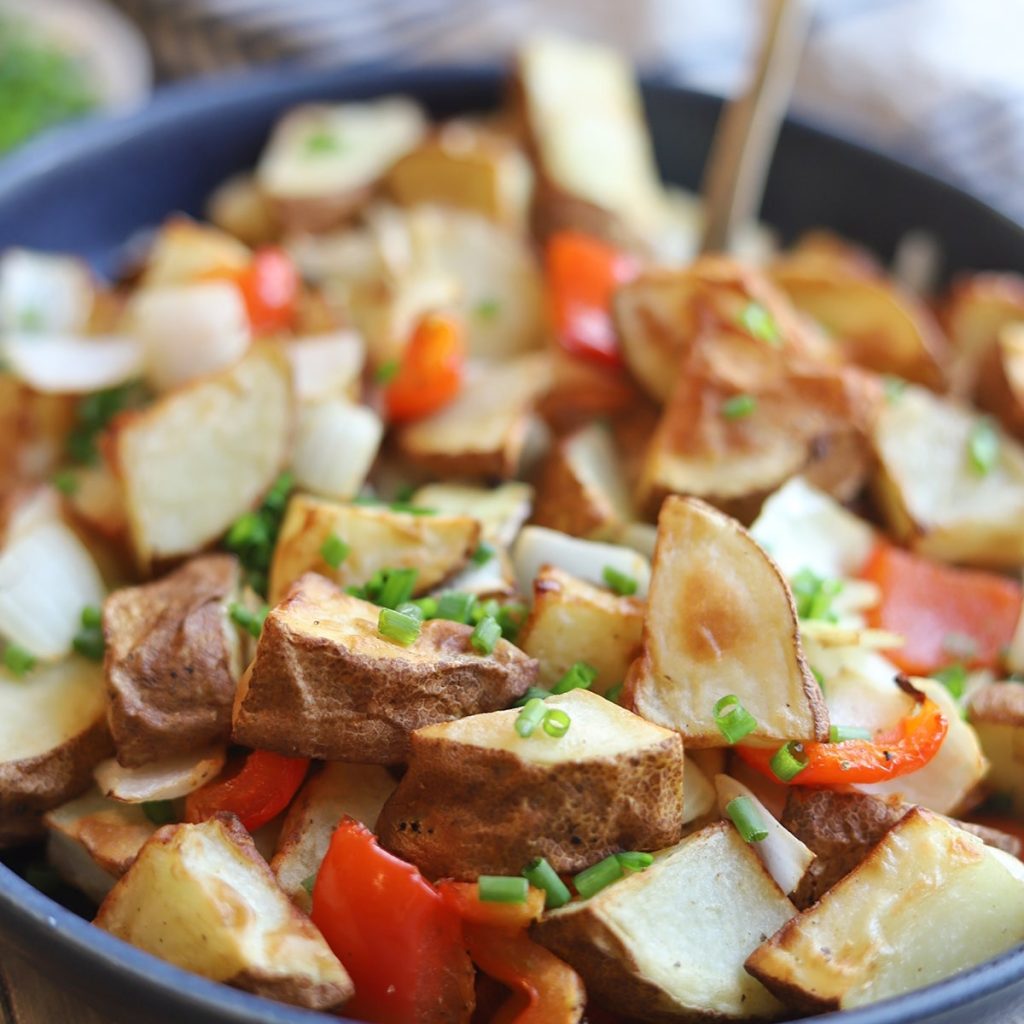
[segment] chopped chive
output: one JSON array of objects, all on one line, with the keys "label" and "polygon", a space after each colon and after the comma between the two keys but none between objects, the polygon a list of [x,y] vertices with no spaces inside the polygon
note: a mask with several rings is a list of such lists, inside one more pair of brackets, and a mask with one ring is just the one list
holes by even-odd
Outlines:
[{"label": "chopped chive", "polygon": [[571,901],[571,892],[546,859],[542,857],[537,857],[524,867],[522,874],[529,884],[545,892],[545,909],[556,909]]},{"label": "chopped chive", "polygon": [[222,545],[237,556],[245,572],[245,579],[249,586],[262,595],[266,595],[269,568],[288,498],[294,482],[291,473],[282,473],[275,481],[257,510],[244,513],[230,526]]},{"label": "chopped chive", "polygon": [[377,369],[374,375],[374,379],[378,384],[385,385],[389,383],[397,376],[401,365],[399,359],[392,359],[380,365]]},{"label": "chopped chive", "polygon": [[797,572],[792,578],[791,586],[798,617],[804,620],[836,621],[837,617],[831,607],[835,598],[844,588],[841,580],[824,578],[805,568]]},{"label": "chopped chive", "polygon": [[488,655],[492,653],[497,643],[501,638],[501,628],[496,619],[489,616],[481,620],[474,628],[470,638],[470,644],[479,654]]},{"label": "chopped chive", "polygon": [[390,569],[385,571],[384,578],[376,603],[385,608],[392,609],[411,600],[419,571],[415,568],[405,568],[403,569]]},{"label": "chopped chive", "polygon": [[779,748],[773,756],[770,762],[771,769],[777,778],[784,782],[789,782],[807,767],[807,761],[804,755],[802,744],[794,741],[790,741]]},{"label": "chopped chive", "polygon": [[637,592],[638,584],[635,578],[618,570],[612,566],[604,566],[602,573],[602,577],[606,585],[619,596],[632,596]]},{"label": "chopped chive", "polygon": [[647,852],[635,851],[623,851],[615,855],[621,867],[625,870],[636,872],[642,871],[651,866],[654,861],[653,855]]},{"label": "chopped chive", "polygon": [[483,320],[491,320],[495,318],[500,311],[500,303],[495,299],[486,299],[477,303],[473,310],[475,316]]},{"label": "chopped chive", "polygon": [[613,854],[575,875],[573,880],[577,892],[585,899],[589,899],[608,886],[623,877],[623,867],[617,856]]},{"label": "chopped chive", "polygon": [[533,686],[530,686],[525,692],[512,706],[522,708],[530,701],[534,699],[538,699],[543,700],[552,695],[551,692],[545,689]]},{"label": "chopped chive", "polygon": [[823,674],[820,670],[813,666],[810,666],[810,670],[822,691],[825,691],[825,679]]},{"label": "chopped chive", "polygon": [[562,738],[568,731],[571,724],[571,719],[569,715],[560,709],[552,709],[547,711],[542,724],[544,732],[553,738]]},{"label": "chopped chive", "polygon": [[151,823],[160,826],[177,821],[177,816],[173,802],[169,800],[144,801],[141,806],[146,817]]},{"label": "chopped chive", "polygon": [[891,375],[886,375],[883,379],[884,392],[886,400],[889,404],[893,404],[900,399],[905,391],[907,384],[905,380],[899,377]]},{"label": "chopped chive", "polygon": [[745,709],[736,695],[730,694],[719,699],[714,706],[713,710],[716,726],[730,745],[735,744],[755,730],[758,724],[756,718]]},{"label": "chopped chive", "polygon": [[575,689],[589,689],[598,674],[598,670],[585,662],[575,662],[551,689],[552,694],[562,694]]},{"label": "chopped chive", "polygon": [[418,516],[428,516],[437,514],[437,509],[430,507],[418,505],[404,501],[396,500],[388,505],[390,511],[408,514]]},{"label": "chopped chive", "polygon": [[378,630],[381,636],[403,646],[409,646],[419,637],[421,629],[421,623],[418,619],[389,608],[382,608],[378,620]]},{"label": "chopped chive", "polygon": [[743,327],[755,338],[776,347],[781,345],[782,339],[779,328],[774,318],[764,306],[757,302],[750,302],[741,312],[738,319],[739,324]]},{"label": "chopped chive", "polygon": [[80,619],[81,625],[85,628],[99,628],[102,624],[102,609],[97,606],[87,606],[82,609]]},{"label": "chopped chive", "polygon": [[932,678],[942,683],[947,689],[953,698],[959,700],[964,696],[967,682],[967,671],[964,665],[957,663],[932,673]]},{"label": "chopped chive", "polygon": [[269,607],[265,605],[261,611],[256,612],[237,602],[231,602],[228,607],[229,616],[235,624],[244,629],[257,639],[260,637],[265,620],[269,611]]},{"label": "chopped chive", "polygon": [[318,872],[314,872],[306,877],[301,884],[303,889],[312,897],[313,892],[317,878]]},{"label": "chopped chive", "polygon": [[973,471],[980,476],[985,476],[995,467],[999,459],[1000,447],[1000,438],[994,423],[986,417],[978,420],[973,424],[969,433],[967,444],[967,450],[969,463]]},{"label": "chopped chive", "polygon": [[399,613],[415,619],[421,623],[424,621],[425,616],[422,608],[415,602],[404,602],[398,606],[395,610]]},{"label": "chopped chive", "polygon": [[851,726],[831,725],[829,731],[829,738],[831,743],[841,743],[854,740],[872,740],[872,732],[866,728]]},{"label": "chopped chive", "polygon": [[484,618],[489,617],[497,619],[500,611],[500,607],[497,601],[492,599],[483,602],[476,600],[473,605],[470,612],[470,622],[477,624]]},{"label": "chopped chive", "polygon": [[71,470],[62,470],[55,473],[52,478],[53,485],[58,491],[66,496],[70,496],[77,492],[79,485],[79,480],[77,475]]},{"label": "chopped chive", "polygon": [[82,628],[73,636],[72,645],[74,651],[85,657],[98,662],[104,659],[105,643],[101,626],[101,613],[98,619],[96,613],[100,610],[93,608],[85,608],[81,614]]},{"label": "chopped chive", "polygon": [[324,562],[333,569],[337,570],[350,553],[350,546],[333,532],[324,541],[320,549],[320,555]]},{"label": "chopped chive", "polygon": [[419,608],[424,620],[437,617],[438,607],[438,600],[430,596],[416,599],[411,603]]},{"label": "chopped chive", "polygon": [[624,682],[619,682],[608,689],[604,694],[605,698],[613,703],[618,703],[619,699],[622,694],[624,687]]},{"label": "chopped chive", "polygon": [[437,618],[468,624],[476,599],[473,594],[455,591],[449,591],[440,595],[436,614]]},{"label": "chopped chive", "polygon": [[543,722],[547,712],[547,708],[543,699],[536,697],[529,699],[517,716],[514,724],[516,731],[520,737],[527,738],[531,736],[539,725]]},{"label": "chopped chive", "polygon": [[410,483],[406,483],[398,487],[395,491],[394,498],[394,502],[404,504],[411,504],[416,491],[416,486]]},{"label": "chopped chive", "polygon": [[493,545],[486,541],[481,541],[471,557],[471,561],[477,565],[483,565],[490,561],[496,554],[496,549]]},{"label": "chopped chive", "polygon": [[306,137],[304,147],[307,154],[316,155],[323,155],[336,152],[342,148],[341,140],[333,133],[325,129],[320,129]]},{"label": "chopped chive", "polygon": [[37,658],[30,652],[17,644],[8,644],[4,650],[3,658],[5,667],[17,678],[21,678],[35,666]]},{"label": "chopped chive", "polygon": [[768,836],[768,832],[764,825],[763,818],[749,797],[745,796],[739,796],[730,801],[726,806],[726,813],[736,827],[744,841],[748,843],[756,843],[764,841]]},{"label": "chopped chive", "polygon": [[527,609],[523,603],[509,603],[500,607],[497,617],[503,636],[511,642],[515,641],[526,617]]},{"label": "chopped chive", "polygon": [[478,895],[481,902],[491,902],[517,904],[526,902],[529,890],[529,882],[524,876],[508,876],[480,875],[478,881]]},{"label": "chopped chive", "polygon": [[721,415],[726,419],[732,421],[742,419],[755,411],[757,404],[757,399],[749,394],[740,394],[725,400],[720,407]]}]

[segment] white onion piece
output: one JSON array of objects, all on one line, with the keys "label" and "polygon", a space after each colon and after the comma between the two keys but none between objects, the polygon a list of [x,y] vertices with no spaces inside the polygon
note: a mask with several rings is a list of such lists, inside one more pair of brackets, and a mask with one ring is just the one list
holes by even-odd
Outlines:
[{"label": "white onion piece", "polygon": [[207,281],[198,283],[142,288],[132,299],[127,314],[132,333],[141,341],[145,355],[145,377],[158,392],[174,389],[194,379],[231,366],[243,357],[251,343],[251,332],[245,305],[238,288],[226,281]]},{"label": "white onion piece", "polygon": [[352,404],[342,399],[332,399],[302,409],[292,456],[292,471],[298,486],[315,494],[336,499],[347,499],[357,494],[365,481],[380,445],[384,428],[380,419],[370,408]]},{"label": "white onion piece", "polygon": [[750,844],[783,893],[790,894],[796,890],[811,863],[816,859],[816,855],[800,840],[786,829],[768,810],[749,788],[727,775],[719,774],[715,778],[719,809],[723,817],[727,817],[726,808],[731,801],[739,797],[747,797],[760,816],[768,833],[766,839]]},{"label": "white onion piece", "polygon": [[33,252],[21,249],[9,249],[0,259],[0,330],[16,332],[77,333],[84,330],[90,318],[95,294],[93,278],[85,263],[75,257]]},{"label": "white onion piece", "polygon": [[353,331],[340,331],[305,337],[284,344],[283,349],[291,364],[295,394],[300,401],[314,401],[348,394],[358,385],[365,361],[365,345],[361,336]]},{"label": "white onion piece", "polygon": [[688,757],[684,757],[684,796],[683,823],[687,824],[710,813],[716,803],[716,792],[714,787],[694,761]]},{"label": "white onion piece", "polygon": [[102,605],[105,593],[102,578],[90,554],[72,531],[60,521],[44,522],[13,537],[0,553],[0,634],[40,658],[56,659],[70,653],[73,638],[80,628],[81,614],[85,607]]},{"label": "white onion piece", "polygon": [[80,336],[64,335],[12,334],[5,337],[0,351],[10,370],[26,385],[37,392],[53,394],[82,394],[117,386],[140,376],[144,365],[143,346],[134,338],[118,336]]},{"label": "white onion piece", "polygon": [[226,750],[215,748],[197,753],[189,753],[140,767],[130,768],[122,766],[113,758],[105,760],[96,766],[93,773],[97,786],[109,798],[126,803],[142,803],[150,801],[171,800],[186,796],[216,777],[223,768],[226,758]]},{"label": "white onion piece", "polygon": [[525,594],[532,593],[533,582],[542,565],[552,565],[581,579],[599,586],[606,586],[603,576],[604,568],[609,567],[637,581],[636,597],[646,597],[650,579],[650,562],[634,550],[616,545],[579,539],[557,531],[537,526],[526,526],[520,533],[512,552],[515,569],[520,591]]}]

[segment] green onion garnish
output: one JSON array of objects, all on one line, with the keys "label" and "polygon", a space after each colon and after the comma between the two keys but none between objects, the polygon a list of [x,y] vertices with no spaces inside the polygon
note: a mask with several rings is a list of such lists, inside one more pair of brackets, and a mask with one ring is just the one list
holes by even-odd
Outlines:
[{"label": "green onion garnish", "polygon": [[314,872],[306,877],[301,883],[303,889],[312,897],[313,892],[317,878],[318,872]]},{"label": "green onion garnish", "polygon": [[486,299],[477,303],[473,311],[476,317],[485,320],[492,320],[497,316],[500,310],[500,303],[495,299]]},{"label": "green onion garnish", "polygon": [[624,687],[624,682],[620,682],[610,687],[605,693],[604,695],[606,699],[613,703],[618,703],[619,699],[622,694]]},{"label": "green onion garnish", "polygon": [[496,553],[496,549],[493,545],[486,541],[481,541],[471,557],[471,561],[477,565],[483,565],[490,561]]},{"label": "green onion garnish", "polygon": [[414,643],[420,634],[422,622],[418,619],[389,608],[382,608],[378,619],[378,630],[381,636],[403,646],[408,646]]},{"label": "green onion garnish", "polygon": [[76,424],[66,439],[66,452],[73,462],[84,464],[96,463],[99,456],[98,440],[100,435],[118,413],[133,408],[140,408],[150,400],[152,394],[139,382],[131,382],[93,393],[80,398],[76,408]]},{"label": "green onion garnish", "polygon": [[397,500],[390,503],[388,507],[391,511],[419,516],[437,515],[437,511],[435,508],[417,505],[407,502]]},{"label": "green onion garnish", "polygon": [[97,606],[86,606],[81,613],[80,619],[81,625],[85,628],[99,628],[102,624],[102,609]]},{"label": "green onion garnish", "polygon": [[789,782],[807,767],[807,761],[804,755],[802,744],[795,741],[790,741],[779,748],[773,756],[770,762],[771,769],[777,778],[784,782]]},{"label": "green onion garnish", "polygon": [[501,628],[496,619],[489,616],[481,620],[474,628],[470,638],[470,644],[479,654],[488,655],[492,653],[498,641],[501,637]]},{"label": "green onion garnish", "polygon": [[377,369],[374,375],[375,381],[379,384],[385,385],[391,382],[399,372],[401,365],[399,359],[392,359],[380,365]]},{"label": "green onion garnish", "polygon": [[504,876],[480,875],[478,881],[478,898],[483,902],[510,903],[517,904],[526,902],[529,890],[529,883],[526,877],[520,876]]},{"label": "green onion garnish", "polygon": [[544,700],[536,697],[527,701],[515,720],[515,730],[521,738],[529,738],[535,730],[544,720],[547,710]]},{"label": "green onion garnish", "polygon": [[417,602],[406,602],[401,604],[394,610],[399,613],[415,619],[422,624],[425,618],[423,610]]},{"label": "green onion garnish", "polygon": [[515,707],[524,707],[530,700],[537,699],[543,700],[552,695],[551,692],[542,688],[530,686],[525,692],[512,706]]},{"label": "green onion garnish", "polygon": [[376,601],[382,608],[395,609],[399,605],[410,601],[413,593],[418,575],[418,570],[414,568],[390,569],[385,571],[384,581]]},{"label": "green onion garnish", "polygon": [[337,570],[350,552],[350,546],[333,532],[324,541],[320,549],[320,555],[324,562],[333,569]]},{"label": "green onion garnish", "polygon": [[608,886],[623,877],[623,867],[617,856],[613,854],[575,875],[573,880],[577,892],[585,899],[589,899]]},{"label": "green onion garnish", "polygon": [[501,606],[496,617],[502,629],[502,633],[505,638],[514,643],[526,617],[527,609],[523,603],[510,603]]},{"label": "green onion garnish", "polygon": [[763,305],[756,302],[750,302],[741,312],[738,318],[739,324],[749,332],[755,338],[774,346],[781,346],[782,340],[779,328],[774,318]]},{"label": "green onion garnish", "polygon": [[829,731],[829,738],[831,743],[841,743],[854,740],[872,740],[872,732],[866,728],[851,726],[831,725]]},{"label": "green onion garnish", "polygon": [[428,596],[414,600],[412,603],[416,605],[420,610],[424,620],[438,617],[438,603],[437,599]]},{"label": "green onion garnish", "polygon": [[86,606],[81,612],[80,617],[81,629],[73,636],[72,647],[77,653],[94,661],[103,661],[105,648],[105,642],[102,630],[102,610],[96,606]]},{"label": "green onion garnish", "polygon": [[651,866],[654,861],[653,855],[647,852],[633,851],[624,851],[615,855],[621,867],[625,870],[636,872],[642,871]]},{"label": "green onion garnish", "polygon": [[151,823],[160,826],[176,821],[177,816],[173,802],[169,800],[144,801],[141,806],[144,814]]},{"label": "green onion garnish", "polygon": [[730,801],[726,806],[726,813],[736,827],[744,841],[748,843],[760,843],[768,837],[768,832],[764,825],[763,818],[748,796],[739,796]]},{"label": "green onion garnish", "polygon": [[749,394],[740,394],[725,400],[720,407],[721,415],[726,419],[732,421],[744,418],[755,411],[757,404],[757,399]]},{"label": "green onion garnish", "polygon": [[834,599],[842,590],[843,584],[841,580],[823,578],[808,569],[801,569],[792,579],[791,586],[798,617],[804,620],[817,620],[835,622],[838,618],[831,606]]},{"label": "green onion garnish", "polygon": [[5,667],[16,677],[21,678],[36,665],[36,657],[23,647],[15,644],[8,644],[4,650],[3,658]]},{"label": "green onion garnish", "polygon": [[274,548],[294,479],[290,473],[282,473],[265,496],[259,509],[245,513],[236,520],[229,529],[223,543],[224,547],[238,557],[245,571],[246,583],[259,593],[266,596],[269,570]]},{"label": "green onion garnish", "polygon": [[545,892],[545,909],[556,909],[571,901],[571,892],[546,859],[542,857],[537,857],[524,867],[522,874],[529,884]]},{"label": "green onion garnish", "polygon": [[632,596],[637,592],[638,584],[635,578],[616,569],[612,566],[604,566],[602,573],[602,577],[606,585],[617,594],[624,596]]},{"label": "green onion garnish", "polygon": [[551,694],[562,694],[575,689],[589,689],[598,674],[598,670],[585,662],[576,662],[570,668],[552,688]]},{"label": "green onion garnish", "polygon": [[713,711],[716,725],[726,740],[730,745],[735,744],[755,730],[758,724],[756,718],[744,708],[737,696],[732,693],[719,699],[714,706]]},{"label": "green onion garnish", "polygon": [[813,666],[810,666],[810,670],[821,690],[825,691],[825,679],[823,674],[820,670]]},{"label": "green onion garnish", "polygon": [[55,473],[52,478],[53,485],[58,491],[66,496],[71,496],[79,489],[79,480],[77,475],[71,470],[62,470]]},{"label": "green onion garnish", "polygon": [[980,476],[985,476],[995,467],[999,459],[1000,445],[999,433],[991,419],[983,418],[978,420],[973,424],[969,433],[967,444],[968,461],[973,471]]},{"label": "green onion garnish", "polygon": [[571,719],[569,715],[560,709],[553,709],[548,710],[543,720],[543,729],[546,734],[554,738],[562,738],[567,732],[571,724]]},{"label": "green onion garnish", "polygon": [[473,594],[455,591],[448,591],[439,596],[436,614],[437,618],[468,624],[476,599]]},{"label": "green onion garnish", "polygon": [[241,604],[233,602],[227,608],[232,621],[258,639],[261,634],[263,625],[270,609],[265,605],[261,611],[255,612]]},{"label": "green onion garnish", "polygon": [[306,137],[304,149],[307,153],[313,155],[322,155],[336,152],[342,148],[340,139],[333,133],[324,129],[320,129]]},{"label": "green onion garnish", "polygon": [[965,693],[967,681],[967,670],[963,664],[954,664],[933,673],[932,677],[943,684],[954,699],[960,700]]},{"label": "green onion garnish", "polygon": [[490,599],[482,602],[478,600],[474,602],[470,612],[470,617],[469,621],[476,624],[488,616],[497,619],[501,608],[495,599]]}]

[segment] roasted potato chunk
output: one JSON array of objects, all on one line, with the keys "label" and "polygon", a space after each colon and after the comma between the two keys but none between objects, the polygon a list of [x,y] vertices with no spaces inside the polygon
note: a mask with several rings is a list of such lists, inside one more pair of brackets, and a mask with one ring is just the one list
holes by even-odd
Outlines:
[{"label": "roasted potato chunk", "polygon": [[896,824],[854,871],[833,886],[819,901],[786,924],[747,958],[746,969],[791,1007],[806,1013],[853,1008],[927,985],[979,963],[1024,941],[1024,868],[1019,861],[925,810],[916,807]]},{"label": "roasted potato chunk", "polygon": [[743,969],[745,959],[763,937],[793,917],[794,909],[753,852],[729,823],[720,822],[709,826],[656,854],[654,864],[641,873],[631,874],[590,898],[548,913],[532,930],[536,938],[581,973],[588,991],[612,1011],[640,1020],[690,1022],[773,1018],[781,1011],[774,997]]},{"label": "roasted potato chunk", "polygon": [[969,706],[969,720],[976,732],[990,766],[986,782],[997,792],[1011,798],[1015,815],[1024,816],[1024,686],[1014,682],[999,682],[984,687],[972,696]]},{"label": "roasted potato chunk", "polygon": [[181,215],[175,215],[168,219],[157,232],[146,258],[142,273],[141,284],[144,288],[193,282],[212,272],[243,271],[249,264],[252,254],[245,244],[223,230],[203,224]]},{"label": "roasted potato chunk", "polygon": [[[415,594],[421,594],[435,587],[464,567],[479,543],[480,527],[476,520],[466,515],[419,515],[370,506],[338,504],[298,494],[290,501],[274,553],[270,577],[270,601],[277,603],[291,585],[306,572],[317,572],[344,587],[365,584],[379,570],[387,568],[416,568]],[[336,568],[326,562],[321,551],[325,542],[333,535],[348,545],[348,554]]]},{"label": "roasted potato chunk", "polygon": [[1019,439],[1024,437],[1024,319],[1019,323],[1010,324],[1001,329],[993,345],[988,349],[979,369],[975,398],[979,406],[995,415],[1006,430]]},{"label": "roasted potato chunk", "polygon": [[542,686],[552,686],[578,661],[586,662],[599,672],[590,689],[602,694],[622,681],[640,646],[644,615],[644,602],[637,598],[620,596],[581,580],[555,567],[543,566],[534,583],[534,601],[532,610],[518,637],[518,645],[539,663],[539,679]]},{"label": "roasted potato chunk", "polygon": [[108,717],[119,763],[127,767],[138,767],[178,755],[185,755],[218,742],[225,745],[230,735],[231,712],[237,681],[243,668],[240,638],[228,615],[228,605],[240,591],[240,567],[234,556],[215,554],[193,559],[171,574],[155,582],[117,590],[108,597],[103,612],[109,706]]},{"label": "roasted potato chunk", "polygon": [[535,856],[545,856],[557,872],[577,871],[620,849],[654,849],[679,840],[683,815],[683,752],[679,737],[584,689],[549,698],[546,706],[564,711],[572,720],[566,735],[554,740],[540,726],[528,737],[520,736],[515,726],[519,711],[515,708],[425,727],[412,733],[408,771],[381,813],[377,828],[381,843],[395,854],[416,864],[428,877],[476,878],[481,874],[516,874]]},{"label": "roasted potato chunk", "polygon": [[[662,507],[641,655],[630,668],[623,701],[649,720],[680,731],[689,747],[722,746],[723,736],[715,722],[715,705],[720,698],[734,694],[758,722],[753,739],[782,742],[796,738],[825,740],[828,735],[828,716],[819,686],[805,661],[792,596],[779,568],[740,525],[697,499],[670,497]],[[778,641],[769,646],[764,641],[769,635]]]},{"label": "roasted potato chunk", "polygon": [[322,759],[379,764],[402,763],[409,749],[409,733],[422,726],[504,707],[521,695],[536,679],[537,663],[503,639],[489,656],[480,656],[468,645],[472,627],[445,620],[426,621],[416,642],[406,648],[383,637],[378,631],[379,607],[341,592],[325,578],[310,573],[302,577],[267,617],[254,660],[239,686],[234,714],[234,739],[250,747]]},{"label": "roasted potato chunk", "polygon": [[219,815],[203,823],[164,826],[145,844],[132,866],[102,903],[94,923],[117,937],[182,968],[256,994],[316,1010],[338,1009],[354,992],[351,980],[312,922],[288,901],[247,833],[232,815]]}]

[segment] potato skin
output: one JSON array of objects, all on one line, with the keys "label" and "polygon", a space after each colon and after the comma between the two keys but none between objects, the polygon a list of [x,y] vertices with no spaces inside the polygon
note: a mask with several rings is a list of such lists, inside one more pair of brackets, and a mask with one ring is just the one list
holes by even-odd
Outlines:
[{"label": "potato skin", "polygon": [[481,874],[519,874],[525,864],[538,855],[546,858],[557,872],[576,872],[612,853],[626,849],[653,850],[676,843],[682,834],[683,755],[682,740],[675,734],[633,756],[560,764],[553,768],[529,764],[511,752],[453,743],[412,733],[410,768],[381,812],[377,827],[380,843],[391,852],[416,864],[426,876],[474,880]]},{"label": "potato skin", "polygon": [[217,554],[196,558],[161,580],[115,591],[105,601],[103,613],[109,705],[108,718],[120,763],[131,768],[227,741],[238,672],[237,633],[226,617],[226,603],[239,587],[241,570],[234,556]]}]

